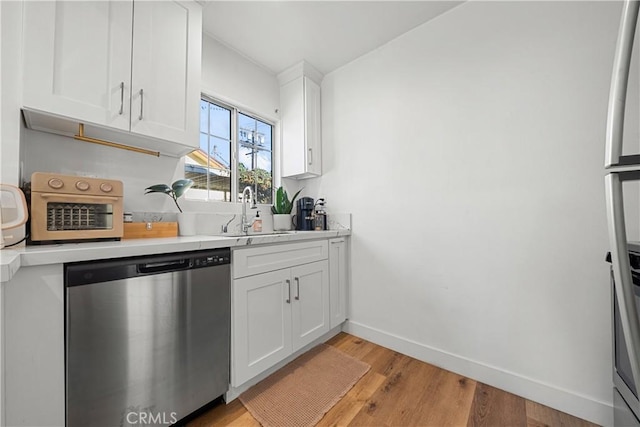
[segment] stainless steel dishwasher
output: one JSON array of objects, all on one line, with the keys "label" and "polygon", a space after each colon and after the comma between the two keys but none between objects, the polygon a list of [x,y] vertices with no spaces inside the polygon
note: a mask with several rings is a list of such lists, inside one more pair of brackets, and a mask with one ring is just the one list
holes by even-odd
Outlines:
[{"label": "stainless steel dishwasher", "polygon": [[230,350],[230,249],[212,250],[65,264],[66,301],[65,317],[66,363],[66,423],[68,427],[87,426],[167,425],[173,424],[226,392],[229,384]]}]

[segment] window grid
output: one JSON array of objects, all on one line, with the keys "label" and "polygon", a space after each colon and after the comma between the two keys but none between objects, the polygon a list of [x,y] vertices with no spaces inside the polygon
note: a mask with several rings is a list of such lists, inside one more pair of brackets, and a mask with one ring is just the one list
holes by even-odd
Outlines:
[{"label": "window grid", "polygon": [[[201,100],[200,133],[200,148],[185,157],[185,177],[194,180],[194,185],[185,196],[191,199],[238,202],[241,198],[240,193],[248,184],[253,188],[258,203],[272,204],[273,197],[273,124],[253,115],[242,112],[237,108],[204,95]],[[249,162],[244,157],[250,156]],[[239,125],[241,117],[243,125]]]}]

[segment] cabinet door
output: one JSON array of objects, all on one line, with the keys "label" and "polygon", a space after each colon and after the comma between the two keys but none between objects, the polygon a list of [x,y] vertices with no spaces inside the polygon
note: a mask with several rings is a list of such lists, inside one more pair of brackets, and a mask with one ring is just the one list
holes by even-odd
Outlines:
[{"label": "cabinet door", "polygon": [[301,76],[281,86],[280,96],[281,104],[282,148],[282,176],[304,178],[321,174],[321,147],[320,86],[308,77]]},{"label": "cabinet door", "polygon": [[320,92],[320,86],[308,77],[304,77],[305,126],[305,136],[306,140],[305,153],[305,171],[307,174],[320,175],[322,170],[321,165],[322,160],[321,155],[321,115]]},{"label": "cabinet door", "polygon": [[24,74],[23,105],[29,108],[89,122],[127,130],[129,126],[132,14],[134,4],[130,1],[109,2],[105,1],[47,1],[37,2],[25,1],[24,8],[23,70]]},{"label": "cabinet door", "polygon": [[333,328],[339,325],[345,321],[347,317],[347,305],[348,261],[346,247],[346,240],[343,238],[329,240],[329,272],[330,294],[330,306],[331,316],[330,327]]},{"label": "cabinet door", "polygon": [[292,286],[293,299],[292,304],[293,351],[298,350],[329,331],[330,327],[329,293],[328,264],[326,260],[291,268],[291,275],[293,279]]},{"label": "cabinet door", "polygon": [[135,3],[133,34],[133,48],[131,113],[131,132],[176,142],[197,148],[199,144],[198,134],[199,119],[201,57],[201,6],[195,2],[181,1],[140,1]]},{"label": "cabinet door", "polygon": [[233,333],[232,352],[232,385],[236,387],[272,366],[289,355],[292,351],[291,330],[291,296],[290,269],[285,269],[234,280],[233,285],[233,320],[232,329]]},{"label": "cabinet door", "polygon": [[288,177],[297,176],[305,172],[305,158],[304,147],[305,143],[304,110],[305,106],[304,101],[304,78],[300,77],[283,85],[280,92],[281,116],[282,146],[282,177]]}]

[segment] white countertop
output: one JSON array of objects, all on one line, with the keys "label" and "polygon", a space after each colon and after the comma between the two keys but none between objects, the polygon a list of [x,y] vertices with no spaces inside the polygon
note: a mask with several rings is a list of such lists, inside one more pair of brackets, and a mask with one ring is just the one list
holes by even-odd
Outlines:
[{"label": "white countertop", "polygon": [[233,248],[248,245],[275,244],[284,242],[345,236],[350,235],[350,230],[328,230],[326,231],[293,231],[277,234],[253,234],[246,236],[234,237],[205,235],[165,238],[133,239],[117,241],[79,243],[69,243],[50,245],[29,246],[21,248],[0,250],[0,282],[8,282],[21,267],[123,257],[229,247]]}]

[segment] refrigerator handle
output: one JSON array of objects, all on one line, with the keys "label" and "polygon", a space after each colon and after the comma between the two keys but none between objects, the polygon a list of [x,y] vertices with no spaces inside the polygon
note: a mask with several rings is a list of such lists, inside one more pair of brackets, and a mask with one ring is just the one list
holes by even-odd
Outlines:
[{"label": "refrigerator handle", "polygon": [[611,173],[605,176],[606,198],[606,206],[610,243],[610,248],[616,295],[619,308],[624,338],[627,344],[627,349],[636,390],[640,390],[640,361],[638,351],[640,351],[640,320],[635,300],[627,245],[622,188],[621,174]]},{"label": "refrigerator handle", "polygon": [[636,0],[625,0],[623,8],[616,47],[611,82],[608,107],[606,130],[605,169],[619,163],[622,151],[622,140],[624,124],[624,118],[627,88],[634,39],[640,3]]}]

